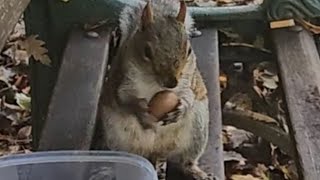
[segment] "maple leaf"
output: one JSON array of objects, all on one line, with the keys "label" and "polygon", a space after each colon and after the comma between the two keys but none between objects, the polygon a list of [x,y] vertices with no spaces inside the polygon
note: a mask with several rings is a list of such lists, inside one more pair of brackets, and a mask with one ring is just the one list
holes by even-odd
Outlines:
[{"label": "maple leaf", "polygon": [[46,43],[45,42],[37,39],[38,35],[31,35],[24,40],[22,41],[18,41],[18,43],[27,53],[29,57],[33,56],[34,59],[41,62],[41,63],[46,65],[50,65],[51,61],[48,55],[47,54],[48,50],[44,47],[42,46]]}]

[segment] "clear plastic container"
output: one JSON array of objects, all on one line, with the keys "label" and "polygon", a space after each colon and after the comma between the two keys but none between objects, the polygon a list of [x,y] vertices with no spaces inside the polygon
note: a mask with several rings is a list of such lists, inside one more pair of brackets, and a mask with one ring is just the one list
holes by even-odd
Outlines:
[{"label": "clear plastic container", "polygon": [[0,180],[158,180],[156,172],[150,162],[139,156],[122,152],[104,151],[51,151],[47,152],[37,152],[29,154],[15,155],[0,158]]}]

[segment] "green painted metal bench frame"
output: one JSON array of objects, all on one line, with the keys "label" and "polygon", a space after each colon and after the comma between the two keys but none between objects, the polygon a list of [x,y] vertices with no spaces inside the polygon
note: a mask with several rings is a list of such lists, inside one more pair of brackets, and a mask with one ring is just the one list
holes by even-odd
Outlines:
[{"label": "green painted metal bench frame", "polygon": [[[76,53],[78,48],[85,48],[84,41],[78,32],[71,31],[78,25],[82,26],[85,23],[95,23],[99,21],[107,19],[109,27],[114,27],[117,23],[117,18],[121,8],[127,5],[131,6],[135,6],[135,1],[123,0],[98,0],[92,1],[70,0],[66,2],[59,0],[32,0],[25,13],[26,25],[28,34],[39,34],[40,39],[45,40],[52,62],[51,68],[31,60],[32,72],[32,111],[34,147],[39,147],[39,143],[41,132],[45,124],[45,120],[52,112],[48,110],[49,104],[55,100],[52,99],[56,83],[59,84],[59,72],[62,60],[68,62],[64,59],[70,59],[69,63],[78,57],[68,53],[68,50]],[[312,18],[320,16],[320,0],[265,0],[264,4],[258,5],[227,7],[189,7],[189,11],[196,20],[198,24],[204,28],[204,35],[212,38],[210,49],[218,54],[217,35],[217,31],[215,28],[223,26],[231,26],[243,21],[268,21],[292,18]],[[314,143],[314,146],[309,149],[301,149],[302,144],[297,143],[297,161],[300,168],[300,176],[308,180],[318,179],[320,173],[319,166],[313,162],[314,159],[312,154],[318,152],[320,144],[315,138],[309,138],[309,136],[299,136],[298,129],[310,130],[310,124],[307,123],[296,126],[293,122],[292,128],[293,136],[296,141],[307,137],[307,142]],[[291,32],[292,39],[285,39],[292,44],[297,44],[296,51],[301,52],[299,57],[307,61],[311,58],[304,53],[314,54],[312,61],[318,67],[316,62],[320,58],[315,53],[315,48],[309,35],[305,31],[299,32]],[[212,90],[212,104],[219,104],[213,107],[217,117],[221,122],[220,101],[218,97],[219,91],[217,78],[219,61],[217,55],[210,57],[212,61],[208,61],[210,67],[216,69],[210,74],[204,67],[204,74],[213,80],[214,84],[207,84]],[[287,43],[279,40],[283,38],[277,34],[283,34],[284,30],[273,31],[273,39],[277,43],[276,48],[277,52],[282,52],[282,48],[288,50]],[[283,81],[286,86],[287,102],[294,102],[288,95],[297,95],[297,92],[289,90],[293,88],[283,74]],[[219,170],[218,174],[219,178],[223,179],[223,165],[221,157],[220,163],[211,165],[216,166]],[[305,110],[301,107],[289,108],[291,118],[296,120],[294,111]],[[278,53],[279,60],[285,61],[293,56],[292,55]],[[285,73],[299,71],[303,74],[302,70],[292,66],[291,69]],[[306,77],[301,78],[306,81],[314,83],[316,88],[320,88],[319,82],[309,81]],[[48,142],[39,149],[59,149],[59,147],[46,148],[50,142]],[[320,121],[318,116],[312,116],[315,120],[314,124],[319,125]],[[213,128],[218,134],[221,129],[221,124]],[[108,47],[108,44],[100,43],[100,48]],[[100,61],[107,55],[105,52],[99,57]],[[310,45],[310,51],[304,49],[305,45]],[[216,153],[221,154],[221,144]],[[209,159],[213,154],[206,154],[205,157]],[[308,117],[307,114],[302,114],[302,119]],[[301,39],[306,37],[309,37],[307,42]],[[193,42],[201,44],[198,39]],[[88,52],[93,53],[94,49],[88,50]],[[87,144],[79,147],[87,148]],[[101,88],[101,84],[98,84],[97,89]],[[210,161],[209,163],[217,162],[216,160]],[[96,44],[99,42],[92,42],[86,42]],[[105,40],[110,39],[106,35]],[[101,68],[100,73],[105,72]],[[314,69],[308,72],[316,72]],[[310,153],[307,155],[301,155],[304,153]],[[78,47],[76,42],[80,42]],[[307,66],[303,70],[311,67]],[[60,84],[64,84],[62,80]],[[63,124],[60,125],[63,129]],[[280,65],[285,66],[279,62]],[[71,88],[67,86],[64,88]]]}]

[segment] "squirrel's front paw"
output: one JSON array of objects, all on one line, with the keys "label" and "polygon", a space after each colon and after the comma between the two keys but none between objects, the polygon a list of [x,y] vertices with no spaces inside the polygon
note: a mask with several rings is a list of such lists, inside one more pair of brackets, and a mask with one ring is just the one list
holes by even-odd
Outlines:
[{"label": "squirrel's front paw", "polygon": [[187,107],[184,102],[180,100],[178,106],[172,111],[168,113],[159,121],[162,126],[170,124],[175,123],[180,119],[182,118],[186,111],[186,107]]},{"label": "squirrel's front paw", "polygon": [[156,129],[156,121],[157,121],[156,117],[155,117],[149,113],[147,112],[139,112],[137,113],[136,113],[138,120],[140,124],[143,128],[144,129],[151,129],[155,131]]},{"label": "squirrel's front paw", "polygon": [[217,180],[216,177],[212,176],[214,175],[210,173],[210,174],[205,172],[202,170],[197,166],[193,166],[190,170],[189,168],[190,172],[189,172],[192,177],[193,180]]},{"label": "squirrel's front paw", "polygon": [[202,175],[197,174],[193,174],[192,179],[195,180],[217,180],[212,174]]},{"label": "squirrel's front paw", "polygon": [[142,98],[136,100],[135,111],[135,113],[140,124],[143,128],[144,129],[151,129],[155,130],[156,128],[156,124],[157,120],[155,116],[154,116],[148,112],[148,103],[146,99]]}]

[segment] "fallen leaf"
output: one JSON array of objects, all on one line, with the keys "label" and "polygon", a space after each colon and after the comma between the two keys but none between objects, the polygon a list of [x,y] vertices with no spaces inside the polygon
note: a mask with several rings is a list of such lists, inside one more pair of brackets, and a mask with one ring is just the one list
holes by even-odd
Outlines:
[{"label": "fallen leaf", "polygon": [[32,35],[28,37],[23,41],[18,41],[18,43],[22,48],[26,50],[29,56],[33,56],[35,60],[39,61],[44,64],[46,65],[50,65],[51,61],[48,55],[47,54],[48,50],[42,46],[46,43],[42,41],[37,39],[38,35]]},{"label": "fallen leaf", "polygon": [[218,0],[216,1],[218,5],[235,5],[236,4],[234,0]]},{"label": "fallen leaf", "polygon": [[227,84],[228,80],[227,75],[223,73],[221,73],[219,77],[220,86],[220,90],[221,92],[227,88]]},{"label": "fallen leaf", "polygon": [[262,179],[254,177],[251,175],[233,175],[229,178],[232,180],[260,180]]},{"label": "fallen leaf", "polygon": [[228,139],[228,144],[225,144],[225,146],[229,146],[230,148],[234,149],[238,147],[247,142],[251,142],[249,141],[254,137],[252,133],[246,131],[241,129],[238,129],[232,126],[225,126],[224,125],[223,130],[227,135]]},{"label": "fallen leaf", "polygon": [[224,156],[224,160],[225,162],[228,161],[237,161],[240,165],[244,165],[246,161],[246,159],[240,154],[234,151],[224,151],[223,158]]},{"label": "fallen leaf", "polygon": [[268,168],[263,164],[258,164],[256,168],[254,170],[254,174],[259,177],[262,179],[260,180],[269,180],[268,175],[267,177]]},{"label": "fallen leaf", "polygon": [[264,37],[261,36],[257,36],[254,42],[253,41],[253,46],[257,48],[262,49],[264,48]]},{"label": "fallen leaf", "polygon": [[9,84],[9,82],[14,75],[14,74],[11,70],[4,68],[6,67],[0,66],[0,80],[6,83],[7,84]]},{"label": "fallen leaf", "polygon": [[0,131],[4,131],[9,130],[12,128],[11,125],[11,120],[6,117],[4,116],[6,115],[0,114]]},{"label": "fallen leaf", "polygon": [[29,86],[28,86],[24,88],[23,87],[22,92],[25,94],[30,94],[31,87]]},{"label": "fallen leaf", "polygon": [[14,60],[18,63],[16,64],[20,64],[21,62],[25,64],[29,64],[29,56],[27,52],[28,51],[22,50],[17,50],[15,51]]},{"label": "fallen leaf", "polygon": [[26,110],[30,111],[31,109],[31,98],[26,95],[23,93],[16,93],[15,98],[18,105],[25,110]]},{"label": "fallen leaf", "polygon": [[276,89],[278,86],[274,79],[265,79],[263,83],[263,86],[270,89]]},{"label": "fallen leaf", "polygon": [[28,149],[24,149],[24,153],[27,154],[33,153],[32,152],[32,151]]},{"label": "fallen leaf", "polygon": [[310,31],[315,34],[320,34],[320,27],[319,25],[315,25],[309,22],[302,19],[301,20],[297,20],[302,26]]},{"label": "fallen leaf", "polygon": [[206,2],[198,2],[194,3],[197,5],[195,6],[202,7],[209,7],[207,6],[212,7],[214,7],[218,5],[216,1],[210,1]]},{"label": "fallen leaf", "polygon": [[32,131],[32,127],[30,126],[27,126],[23,127],[19,130],[17,135],[18,139],[25,139],[29,138],[29,135],[30,137]]},{"label": "fallen leaf", "polygon": [[8,148],[10,152],[10,153],[15,154],[18,152],[19,152],[20,148],[20,146],[18,145],[12,145],[8,147]]},{"label": "fallen leaf", "polygon": [[254,91],[258,94],[260,98],[263,98],[264,94],[263,96],[263,93],[259,87],[255,85],[256,86],[253,86]]}]

